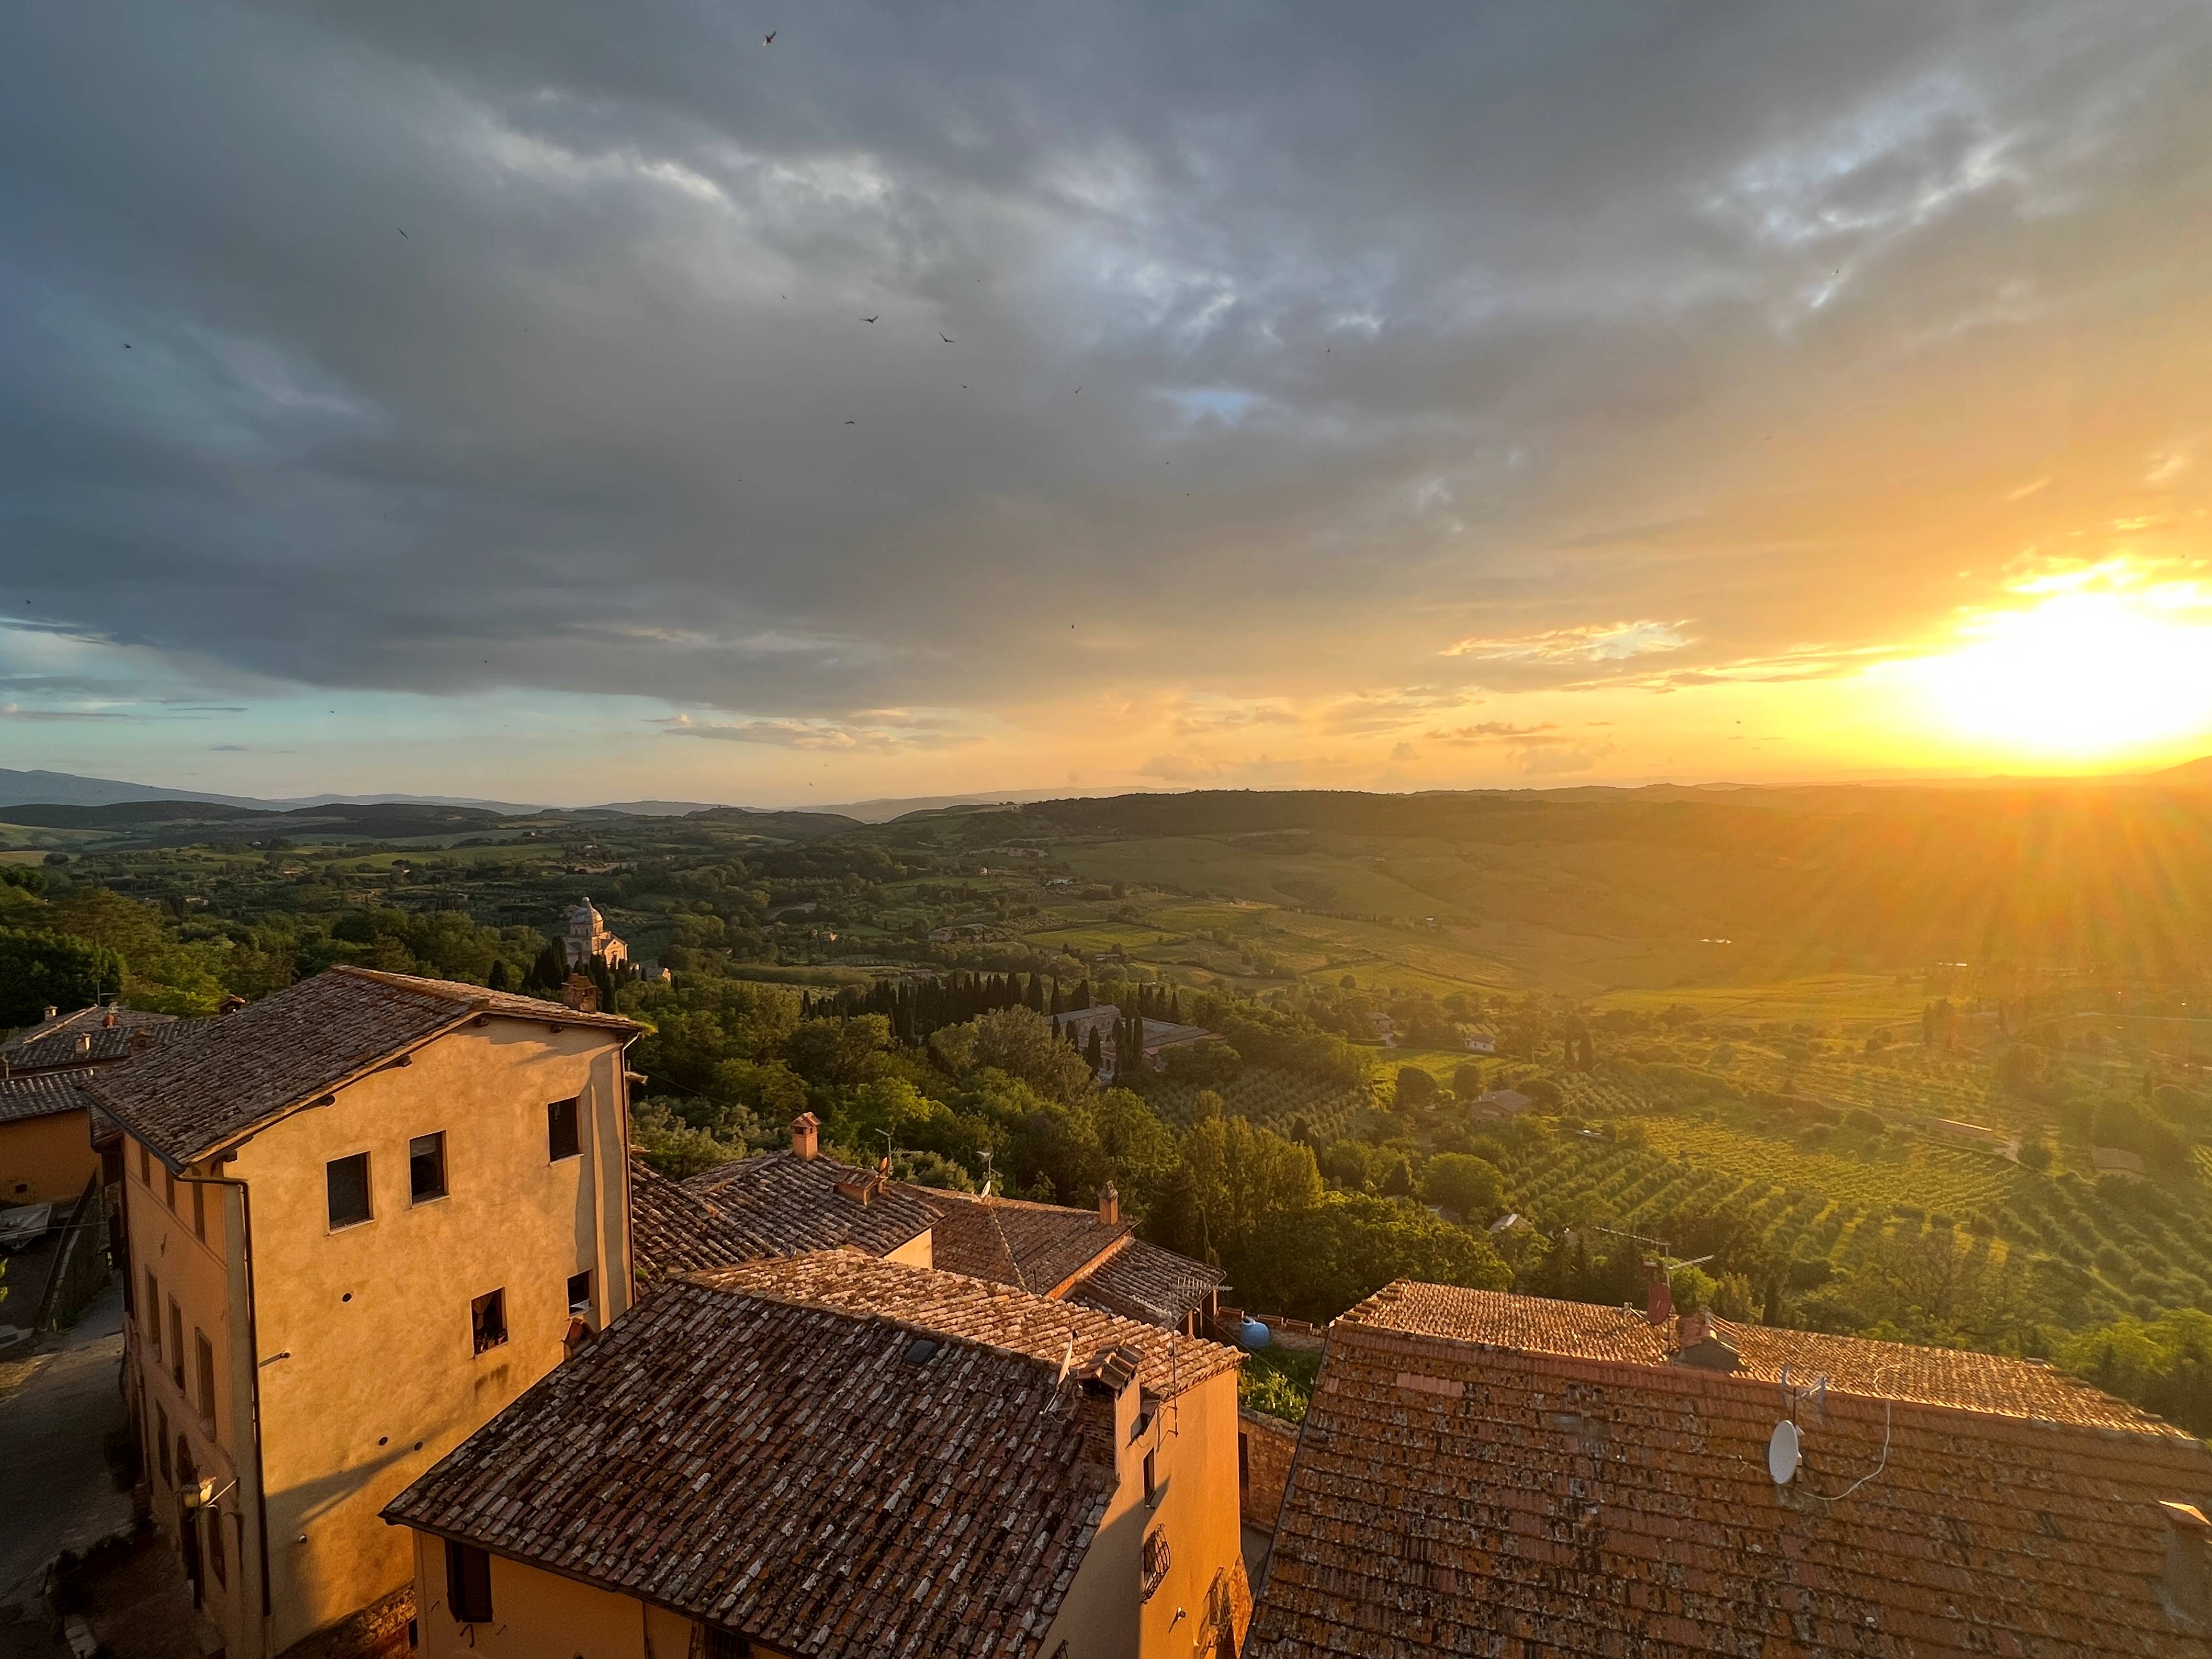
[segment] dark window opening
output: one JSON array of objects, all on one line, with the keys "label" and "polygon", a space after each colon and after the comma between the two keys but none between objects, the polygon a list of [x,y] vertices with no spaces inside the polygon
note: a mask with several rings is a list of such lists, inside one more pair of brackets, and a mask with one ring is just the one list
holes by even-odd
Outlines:
[{"label": "dark window opening", "polygon": [[143,1323],[148,1346],[151,1355],[157,1359],[161,1357],[162,1340],[161,1324],[161,1308],[157,1276],[149,1267],[145,1273],[145,1304],[143,1315]]},{"label": "dark window opening", "polygon": [[362,1152],[326,1164],[326,1184],[329,1225],[332,1231],[368,1221],[371,1217],[368,1153]]},{"label": "dark window opening", "polygon": [[750,1645],[746,1638],[738,1633],[713,1626],[706,1626],[704,1630],[703,1652],[706,1659],[749,1659]]},{"label": "dark window opening", "polygon": [[1158,1488],[1156,1466],[1156,1452],[1148,1450],[1145,1455],[1143,1462],[1144,1492],[1145,1501],[1149,1504],[1156,1501]]},{"label": "dark window opening", "polygon": [[493,1616],[489,1554],[478,1547],[448,1540],[446,1547],[448,1602],[456,1622],[488,1622]]},{"label": "dark window opening", "polygon": [[196,1181],[191,1186],[192,1206],[192,1220],[196,1237],[204,1242],[206,1237],[205,1188]]},{"label": "dark window opening", "polygon": [[579,1099],[572,1097],[550,1103],[547,1109],[549,1156],[553,1162],[580,1156],[580,1146],[579,1133]]},{"label": "dark window opening", "polygon": [[474,1352],[479,1354],[507,1341],[507,1331],[504,1309],[503,1289],[497,1289],[475,1298],[471,1305]]},{"label": "dark window opening", "polygon": [[441,1132],[411,1139],[409,1144],[410,1201],[419,1203],[447,1194],[444,1133]]},{"label": "dark window opening", "polygon": [[1250,1482],[1249,1435],[1240,1431],[1238,1437],[1238,1468],[1240,1492],[1249,1490]]},{"label": "dark window opening", "polygon": [[138,1146],[140,1176],[141,1182],[150,1189],[152,1185],[150,1152],[143,1143]]},{"label": "dark window opening", "polygon": [[904,1358],[908,1363],[917,1364],[925,1363],[934,1357],[941,1346],[938,1341],[927,1338],[917,1337],[909,1343],[904,1352]]},{"label": "dark window opening", "polygon": [[211,1425],[216,1419],[216,1372],[215,1351],[204,1333],[195,1329],[198,1408],[203,1418]]},{"label": "dark window opening", "polygon": [[176,1210],[176,1182],[173,1173],[164,1169],[165,1198],[167,1206],[173,1214]]},{"label": "dark window opening", "polygon": [[171,1298],[168,1304],[169,1322],[169,1356],[173,1382],[179,1395],[183,1395],[185,1386],[185,1362],[181,1311],[174,1298]]},{"label": "dark window opening", "polygon": [[567,1290],[568,1312],[573,1316],[587,1316],[592,1310],[591,1273],[586,1269],[568,1277]]}]

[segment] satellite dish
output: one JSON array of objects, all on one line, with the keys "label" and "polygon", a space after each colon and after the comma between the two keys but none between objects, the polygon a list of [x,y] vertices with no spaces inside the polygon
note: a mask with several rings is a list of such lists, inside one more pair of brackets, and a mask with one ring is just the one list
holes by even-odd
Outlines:
[{"label": "satellite dish", "polygon": [[1801,1442],[1798,1429],[1793,1422],[1785,1419],[1778,1423],[1770,1437],[1767,1453],[1767,1464],[1771,1479],[1778,1486],[1786,1486],[1793,1479],[1800,1462]]}]

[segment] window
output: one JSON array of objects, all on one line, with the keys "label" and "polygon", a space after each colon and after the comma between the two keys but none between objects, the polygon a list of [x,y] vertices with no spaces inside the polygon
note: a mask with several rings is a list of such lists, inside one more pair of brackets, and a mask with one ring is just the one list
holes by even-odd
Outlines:
[{"label": "window", "polygon": [[410,1201],[419,1203],[447,1195],[447,1192],[445,1153],[445,1134],[441,1132],[411,1139],[409,1144]]},{"label": "window", "polygon": [[568,1310],[573,1316],[587,1316],[592,1310],[591,1273],[586,1270],[570,1276],[568,1281]]},{"label": "window", "polygon": [[330,1229],[335,1231],[371,1219],[368,1153],[362,1152],[326,1164],[326,1185]]},{"label": "window", "polygon": [[572,1097],[550,1103],[548,1107],[548,1127],[549,1157],[554,1162],[580,1155],[579,1121],[579,1099]]},{"label": "window", "polygon": [[702,1626],[704,1634],[703,1650],[705,1659],[749,1659],[750,1645],[746,1638],[736,1632],[714,1626]]},{"label": "window", "polygon": [[145,1309],[143,1322],[147,1343],[151,1355],[158,1360],[161,1351],[161,1308],[157,1277],[150,1268],[145,1272]]},{"label": "window", "polygon": [[173,1484],[172,1461],[167,1422],[165,1410],[157,1405],[155,1411],[158,1462],[161,1477],[164,1486]]},{"label": "window", "polygon": [[1240,1431],[1238,1437],[1238,1468],[1240,1492],[1249,1491],[1250,1481],[1249,1435]]},{"label": "window", "polygon": [[222,1511],[216,1508],[210,1508],[204,1511],[207,1525],[207,1559],[214,1578],[218,1584],[227,1585],[227,1562]]},{"label": "window", "polygon": [[1149,1449],[1145,1455],[1143,1462],[1144,1492],[1145,1500],[1148,1505],[1156,1502],[1158,1489],[1156,1469],[1156,1452]]},{"label": "window", "polygon": [[196,1237],[204,1242],[206,1237],[205,1188],[201,1183],[195,1182],[191,1184],[193,1226]]},{"label": "window", "polygon": [[195,1329],[198,1395],[200,1414],[211,1426],[216,1419],[215,1351],[204,1332]]},{"label": "window", "polygon": [[142,1183],[151,1189],[152,1182],[150,1153],[146,1146],[142,1142],[138,1146],[140,1178]]},{"label": "window", "polygon": [[474,1299],[471,1305],[471,1316],[474,1352],[479,1354],[507,1341],[507,1331],[504,1309],[503,1289],[496,1289]]},{"label": "window", "polygon": [[448,1603],[456,1622],[484,1622],[493,1619],[489,1553],[480,1548],[448,1540],[446,1547]]},{"label": "window", "polygon": [[173,1382],[181,1395],[185,1387],[185,1360],[181,1311],[173,1297],[168,1303],[169,1325],[169,1358]]}]

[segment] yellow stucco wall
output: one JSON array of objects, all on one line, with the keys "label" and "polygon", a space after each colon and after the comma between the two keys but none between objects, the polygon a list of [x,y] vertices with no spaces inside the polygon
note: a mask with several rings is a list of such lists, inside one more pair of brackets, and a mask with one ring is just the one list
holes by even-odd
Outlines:
[{"label": "yellow stucco wall", "polygon": [[0,1203],[12,1205],[43,1202],[71,1203],[82,1194],[98,1166],[98,1158],[91,1147],[86,1112],[82,1109],[0,1123]]},{"label": "yellow stucco wall", "polygon": [[[222,1623],[233,1656],[273,1654],[410,1582],[415,1561],[406,1535],[378,1518],[383,1504],[562,1359],[569,1274],[591,1271],[596,1327],[628,1307],[626,1137],[620,1041],[605,1030],[499,1018],[448,1035],[247,1140],[221,1173],[245,1188],[231,1202],[251,1211],[255,1352],[249,1352],[243,1290],[226,1290],[226,1226],[210,1187],[209,1244],[191,1237],[189,1193],[180,1185],[177,1215],[168,1211],[158,1164],[150,1189],[139,1182],[137,1149],[125,1154],[135,1272],[150,1262],[211,1334],[245,1416],[258,1381],[270,1610],[264,1628],[256,1592]],[[328,1224],[325,1164],[361,1151],[369,1153],[373,1219],[333,1231]],[[445,1133],[447,1194],[410,1202],[408,1157],[411,1137]],[[471,1302],[492,1289],[504,1291],[508,1340],[479,1356],[473,1351]],[[549,1158],[545,1107],[579,1096],[580,1157]],[[253,1471],[234,1425],[219,1422],[213,1439],[242,1486],[233,1501],[252,1512]],[[173,1393],[171,1378],[140,1357],[151,1401]],[[232,1276],[243,1284],[243,1260],[231,1251]]]},{"label": "yellow stucco wall", "polygon": [[933,1232],[926,1230],[914,1239],[887,1254],[886,1260],[923,1267],[933,1267]]},{"label": "yellow stucco wall", "polygon": [[[1159,1406],[1143,1435],[1130,1437],[1139,1389],[1125,1394],[1116,1431],[1119,1483],[1099,1531],[1039,1652],[1051,1656],[1064,1639],[1071,1659],[1183,1659],[1199,1652],[1209,1589],[1218,1571],[1242,1579],[1237,1480],[1236,1376],[1232,1370],[1184,1392],[1176,1401]],[[1140,1601],[1143,1540],[1154,1528],[1164,1530],[1171,1552],[1169,1574],[1148,1601]],[[1156,1501],[1148,1507],[1144,1498],[1143,1459],[1147,1449],[1155,1453]]]},{"label": "yellow stucco wall", "polygon": [[418,1533],[410,1534],[416,1555],[419,1654],[426,1659],[454,1659],[476,1655],[532,1659],[551,1655],[586,1659],[688,1659],[693,1627],[690,1620],[635,1600],[495,1555],[490,1561],[493,1619],[466,1625],[455,1620],[446,1598],[445,1544],[434,1535]]}]

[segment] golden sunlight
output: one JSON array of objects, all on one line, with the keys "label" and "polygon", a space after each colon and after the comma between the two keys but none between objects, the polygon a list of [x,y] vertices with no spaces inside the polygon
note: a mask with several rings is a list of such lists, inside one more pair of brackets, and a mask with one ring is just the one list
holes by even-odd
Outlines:
[{"label": "golden sunlight", "polygon": [[1982,613],[1959,630],[1966,641],[1953,652],[1897,664],[1891,672],[1921,712],[1953,729],[1961,738],[2005,755],[2086,761],[2160,748],[2212,732],[2212,598],[2192,582],[2136,588],[2110,567],[2073,578],[2045,579],[2015,590],[2038,601],[2024,608]]}]

